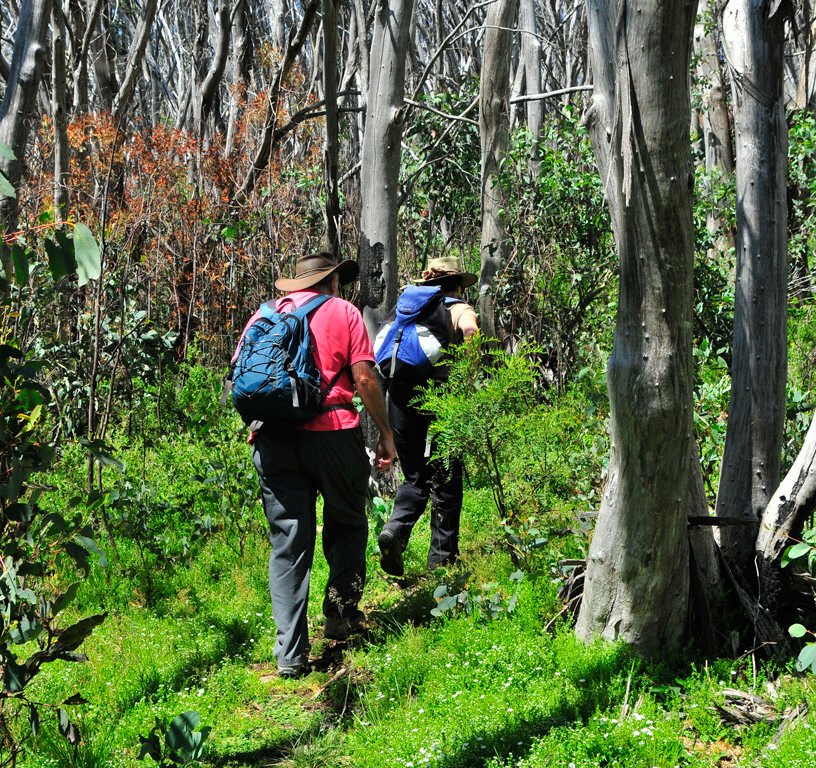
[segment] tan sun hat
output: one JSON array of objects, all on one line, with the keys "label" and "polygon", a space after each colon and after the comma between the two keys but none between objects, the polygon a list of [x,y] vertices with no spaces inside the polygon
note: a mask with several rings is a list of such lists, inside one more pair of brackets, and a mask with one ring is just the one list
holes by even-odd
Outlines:
[{"label": "tan sun hat", "polygon": [[337,272],[342,286],[352,282],[359,274],[358,264],[353,260],[347,260],[337,263],[329,252],[321,252],[300,257],[296,263],[295,274],[293,278],[279,278],[275,283],[275,288],[281,291],[288,292],[306,289],[318,283],[330,274]]},{"label": "tan sun hat", "polygon": [[461,277],[464,287],[466,288],[476,283],[478,278],[475,274],[463,271],[458,258],[454,257],[439,257],[428,260],[427,268],[422,274],[422,279],[414,281],[419,285],[437,285],[446,279],[452,277]]}]

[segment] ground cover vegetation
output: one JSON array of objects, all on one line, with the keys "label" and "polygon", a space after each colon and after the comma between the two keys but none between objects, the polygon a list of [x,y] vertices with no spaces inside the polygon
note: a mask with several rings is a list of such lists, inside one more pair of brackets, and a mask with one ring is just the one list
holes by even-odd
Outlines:
[{"label": "ground cover vegetation", "polygon": [[[806,711],[816,703],[813,604],[793,617],[791,658],[767,659],[760,649],[708,658],[694,644],[666,658],[643,662],[618,644],[584,646],[571,630],[594,515],[599,507],[609,446],[605,364],[612,344],[617,280],[609,218],[577,99],[551,107],[536,143],[523,126],[513,131],[501,176],[511,256],[491,287],[504,347],[458,352],[449,383],[425,398],[439,417],[440,454],[463,453],[467,472],[462,561],[454,568],[425,573],[426,527],[420,524],[407,554],[405,579],[388,579],[379,571],[375,540],[390,500],[373,500],[367,593],[368,632],[344,644],[323,639],[319,597],[328,574],[317,556],[310,607],[315,671],[298,682],[276,679],[266,569],[268,545],[245,433],[234,413],[219,406],[220,377],[244,321],[296,255],[321,243],[325,196],[319,165],[323,122],[298,118],[293,98],[278,102],[277,125],[287,126],[290,143],[268,163],[238,215],[233,200],[267,119],[267,94],[236,89],[233,137],[174,126],[170,119],[118,122],[103,113],[76,113],[66,128],[72,156],[63,184],[72,191],[73,216],[63,223],[55,199],[53,121],[44,118],[27,155],[17,231],[3,234],[13,250],[14,275],[5,275],[0,370],[4,378],[0,499],[3,544],[0,729],[0,766],[129,766],[200,761],[212,766],[483,766],[490,768],[561,766],[810,766],[816,742]],[[417,97],[433,110],[418,110],[407,127],[401,177],[400,274],[408,280],[431,254],[452,253],[479,272],[479,164],[477,127],[467,121],[451,132],[447,115],[465,111],[477,93],[472,78],[459,92]],[[734,253],[722,240],[735,223],[726,216],[718,233],[706,226],[710,209],[734,210],[734,180],[698,163],[695,200],[694,417],[708,504],[713,506],[725,436],[734,298]],[[785,468],[792,463],[811,421],[816,329],[812,291],[816,126],[809,111],[792,114],[789,170],[791,278]],[[812,589],[814,534],[808,529],[786,558],[807,592]],[[341,243],[355,243],[360,193],[353,180],[342,191]],[[98,270],[77,246],[78,221],[98,235]],[[306,94],[312,74],[296,65],[286,79],[287,94]],[[271,80],[281,52],[263,46],[260,70]],[[351,110],[341,118],[340,132],[348,141],[360,127]],[[432,159],[446,135],[444,162]]]}]

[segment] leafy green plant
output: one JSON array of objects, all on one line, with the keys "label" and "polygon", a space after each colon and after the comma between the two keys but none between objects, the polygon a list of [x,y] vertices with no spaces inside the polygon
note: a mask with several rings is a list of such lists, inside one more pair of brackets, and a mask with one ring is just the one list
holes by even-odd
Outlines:
[{"label": "leafy green plant", "polygon": [[371,500],[371,512],[373,520],[373,528],[375,537],[379,534],[390,517],[393,507],[393,501],[386,500],[381,497],[377,496]]},{"label": "leafy green plant", "polygon": [[[816,529],[811,529],[804,532],[802,540],[787,548],[783,554],[781,566],[786,567],[794,560],[806,558],[807,567],[812,574],[816,572]],[[789,634],[795,638],[801,638],[807,635],[813,637],[813,641],[807,641],[804,647],[799,652],[796,666],[798,671],[804,671],[810,668],[816,673],[816,633],[807,629],[801,624],[795,623],[788,628]]]},{"label": "leafy green plant", "polygon": [[464,572],[449,576],[435,589],[433,596],[437,603],[430,613],[436,617],[474,614],[483,618],[494,619],[504,614],[510,614],[515,610],[519,592],[519,585],[525,574],[521,571],[517,571],[510,575],[510,581],[516,583],[516,589],[509,595],[502,590],[497,582],[488,582],[474,578],[472,573]]},{"label": "leafy green plant", "polygon": [[197,711],[189,711],[178,715],[169,724],[157,717],[154,726],[146,737],[140,735],[141,747],[138,759],[143,761],[148,755],[161,768],[170,768],[175,765],[187,765],[201,760],[205,744],[212,727],[205,726],[196,731],[201,719]]},{"label": "leafy green plant", "polygon": [[[98,552],[81,514],[45,513],[38,502],[47,487],[33,478],[49,471],[58,446],[46,439],[50,393],[42,382],[48,363],[29,358],[21,347],[13,319],[18,315],[12,292],[7,290],[2,304],[3,322],[0,340],[0,540],[3,546],[0,555],[0,679],[0,766],[14,765],[28,737],[38,734],[42,712],[49,711],[54,715],[59,733],[75,746],[80,736],[67,708],[85,701],[79,693],[57,702],[41,701],[29,686],[45,666],[57,661],[81,662],[87,659],[77,648],[108,615],[100,612],[61,627],[64,611],[76,597],[79,581],[61,585],[57,574],[79,571],[87,577],[91,552]],[[76,225],[73,239],[60,229],[52,240],[46,240],[52,274],[78,272],[80,282],[98,277],[99,250],[86,227]],[[16,297],[25,292],[28,281],[29,254],[14,238],[2,246],[11,248],[15,274],[3,276],[3,290],[11,288],[7,282],[12,276],[16,283]]]}]

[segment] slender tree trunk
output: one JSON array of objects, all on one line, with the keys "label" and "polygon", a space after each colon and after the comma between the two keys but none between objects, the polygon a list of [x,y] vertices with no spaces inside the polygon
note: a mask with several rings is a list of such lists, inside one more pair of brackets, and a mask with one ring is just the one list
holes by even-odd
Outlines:
[{"label": "slender tree trunk", "polygon": [[231,25],[230,8],[230,0],[219,0],[216,13],[218,26],[212,59],[208,68],[197,90],[196,99],[196,129],[200,140],[204,138],[207,119],[211,114],[216,93],[224,73],[229,53]]},{"label": "slender tree trunk", "polygon": [[375,333],[386,311],[396,303],[398,290],[397,255],[397,214],[398,184],[405,113],[403,105],[405,69],[413,4],[413,0],[379,0],[374,21],[370,61],[371,65],[361,163],[361,184],[362,206],[358,261],[360,269],[360,292],[359,301],[369,332]]},{"label": "slender tree trunk", "polygon": [[144,0],[142,7],[142,13],[133,38],[124,70],[124,79],[113,100],[111,110],[114,124],[120,125],[123,118],[125,109],[130,106],[137,82],[142,70],[142,64],[156,13],[158,0]]},{"label": "slender tree trunk", "polygon": [[326,105],[326,131],[324,153],[324,180],[326,197],[325,216],[327,250],[338,256],[340,251],[339,235],[340,213],[338,185],[339,147],[337,89],[338,72],[337,55],[337,32],[338,18],[335,0],[322,0],[323,8],[323,44],[324,54],[323,69],[324,97]]},{"label": "slender tree trunk", "polygon": [[[695,73],[697,80],[702,86],[702,111],[700,117],[705,156],[706,171],[710,175],[718,172],[726,177],[733,173],[734,166],[733,147],[731,137],[731,123],[720,64],[716,37],[712,27],[717,21],[716,8],[713,0],[706,0],[707,13],[699,18],[694,33],[694,43],[697,63]],[[707,228],[712,235],[726,235],[727,245],[734,246],[734,233],[726,230],[724,210],[712,205],[707,214]]]},{"label": "slender tree trunk", "polygon": [[[51,11],[51,0],[22,0],[18,24],[14,38],[14,45],[9,76],[0,109],[0,142],[11,149],[15,156],[13,160],[0,155],[0,170],[16,189],[20,181],[26,144],[34,117],[33,112],[46,58],[46,39]],[[0,228],[9,233],[16,229],[18,218],[17,198],[0,195]],[[14,273],[9,250],[0,241],[0,254],[4,271],[7,278]]]},{"label": "slender tree trunk", "polygon": [[114,98],[119,89],[115,66],[115,52],[111,43],[110,22],[110,12],[105,1],[98,15],[95,33],[90,37],[90,43],[97,93],[101,108],[106,111],[111,112]]},{"label": "slender tree trunk", "polygon": [[239,0],[239,5],[233,23],[233,37],[234,41],[233,58],[233,73],[227,134],[225,142],[224,156],[228,157],[233,151],[235,140],[236,123],[240,112],[241,103],[246,99],[246,89],[249,81],[255,47],[246,0]]},{"label": "slender tree trunk", "polygon": [[486,336],[495,337],[497,332],[494,316],[494,288],[496,275],[510,253],[510,243],[505,220],[506,199],[500,180],[501,166],[506,157],[509,146],[509,120],[510,62],[513,38],[512,29],[518,7],[518,0],[497,0],[489,8],[485,25],[480,87],[481,189],[482,232],[481,237],[481,267],[479,285],[480,325]]},{"label": "slender tree trunk", "polygon": [[611,215],[620,261],[620,287],[614,344],[608,367],[611,448],[607,484],[589,552],[583,599],[575,631],[586,642],[595,637],[625,641],[641,653],[652,655],[682,645],[687,625],[689,586],[688,506],[692,500],[690,464],[694,451],[692,417],[692,302],[694,235],[691,194],[693,179],[689,140],[690,99],[688,77],[695,4],[644,0],[636,5],[622,0],[589,0],[587,7],[594,92],[587,122]]},{"label": "slender tree trunk", "polygon": [[[536,35],[536,5],[535,0],[520,0],[519,28],[521,32],[521,55],[525,73],[526,95],[537,94],[541,92],[541,63],[540,44]],[[543,117],[543,103],[540,99],[526,102],[527,126],[532,146],[530,170],[534,178],[538,176],[540,165],[538,144],[540,139]]]},{"label": "slender tree trunk", "polygon": [[[779,12],[769,17],[769,3],[764,0],[730,0],[723,11],[723,29],[727,57],[733,70],[736,147],[737,261],[731,396],[726,437],[717,502],[717,515],[759,522],[779,481],[784,420],[787,355],[787,216],[786,183],[788,145],[783,96],[783,17]],[[747,526],[727,526],[720,531],[720,544],[728,561],[745,573],[751,568],[757,529]]]},{"label": "slender tree trunk", "polygon": [[67,113],[67,84],[65,38],[65,20],[59,2],[52,2],[52,107],[54,150],[54,199],[55,219],[59,222],[65,221],[69,214],[70,198],[68,188],[69,164],[69,145],[67,131],[68,118]]}]

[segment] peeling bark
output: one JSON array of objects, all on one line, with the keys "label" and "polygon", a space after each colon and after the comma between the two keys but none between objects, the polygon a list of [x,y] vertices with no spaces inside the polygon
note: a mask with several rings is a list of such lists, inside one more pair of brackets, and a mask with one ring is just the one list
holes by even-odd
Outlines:
[{"label": "peeling bark", "polygon": [[607,484],[589,552],[584,597],[576,628],[577,636],[587,641],[596,637],[627,642],[640,653],[651,655],[681,646],[685,639],[689,605],[689,549],[686,523],[690,496],[690,466],[694,448],[692,420],[692,302],[694,233],[691,195],[693,180],[689,141],[690,99],[688,77],[695,4],[652,1],[634,4],[619,0],[590,0],[587,5],[591,62],[595,87],[587,122],[609,205],[620,261],[620,292],[613,350],[608,367],[611,450]]}]

